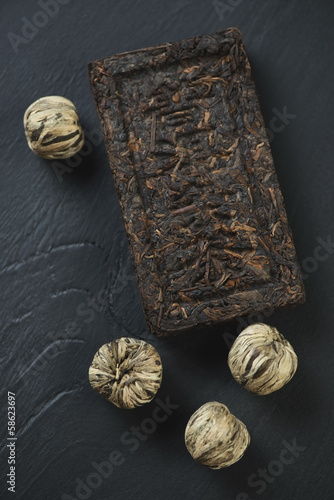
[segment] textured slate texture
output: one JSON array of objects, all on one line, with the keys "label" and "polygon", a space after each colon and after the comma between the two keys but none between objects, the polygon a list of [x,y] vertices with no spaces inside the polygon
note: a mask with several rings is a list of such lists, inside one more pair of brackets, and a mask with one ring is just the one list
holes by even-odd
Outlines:
[{"label": "textured slate texture", "polygon": [[[110,500],[137,499],[247,500],[257,498],[276,500],[332,500],[334,386],[332,382],[334,254],[332,140],[333,130],[332,69],[334,4],[329,0],[320,2],[232,0],[211,3],[203,0],[137,1],[49,1],[47,15],[38,15],[46,1],[1,1],[1,153],[0,212],[1,360],[1,472],[0,497],[29,500],[86,499]],[[127,242],[88,81],[87,62],[115,53],[215,31],[234,25],[241,29],[252,67],[294,238],[305,279],[307,298],[305,306],[264,316],[255,315],[206,332],[163,340],[155,338],[147,331],[130,261]],[[160,353],[164,368],[163,382],[157,398],[147,406],[132,412],[115,408],[98,396],[88,385],[87,370],[94,353],[104,342],[126,335],[147,339]],[[252,396],[234,382],[227,367],[228,346],[242,326],[260,319],[275,326],[289,339],[299,356],[299,370],[287,387],[269,397]],[[82,154],[61,166],[35,157],[26,145],[22,123],[24,111],[33,100],[48,94],[60,94],[75,102],[89,138]],[[248,428],[253,442],[241,461],[223,471],[210,471],[194,463],[184,447],[183,434],[188,418],[200,405],[211,400],[222,401]],[[7,492],[7,391],[16,392],[17,422],[17,495]],[[281,451],[295,443],[294,453]]]}]

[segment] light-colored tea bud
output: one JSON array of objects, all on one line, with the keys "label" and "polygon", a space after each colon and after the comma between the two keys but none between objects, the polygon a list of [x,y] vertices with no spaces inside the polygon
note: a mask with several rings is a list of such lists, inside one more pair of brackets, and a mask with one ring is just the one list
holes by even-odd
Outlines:
[{"label": "light-colored tea bud", "polygon": [[233,344],[229,353],[228,360],[228,365],[235,380],[251,392],[256,394],[263,395],[269,394],[281,388],[292,378],[296,371],[298,363],[298,358],[289,342],[274,327],[262,323],[251,325],[241,332]]},{"label": "light-colored tea bud", "polygon": [[190,418],[186,427],[185,434],[185,443],[189,452],[196,461],[213,469],[219,469],[230,466],[236,462],[242,457],[250,442],[250,436],[245,425],[233,415],[231,414],[226,406],[218,402],[208,402],[199,408]]},{"label": "light-colored tea bud", "polygon": [[89,378],[91,386],[99,393],[109,401],[121,408],[127,409],[131,409],[149,402],[153,399],[160,386],[162,377],[162,365],[160,357],[154,347],[144,341],[132,338],[123,337],[112,342],[103,345],[96,353],[89,369]]},{"label": "light-colored tea bud", "polygon": [[60,96],[47,96],[37,100],[29,106],[24,115],[24,128],[29,147],[36,155],[46,159],[66,159],[76,154],[82,147],[84,143],[84,135],[75,106],[70,100]]}]

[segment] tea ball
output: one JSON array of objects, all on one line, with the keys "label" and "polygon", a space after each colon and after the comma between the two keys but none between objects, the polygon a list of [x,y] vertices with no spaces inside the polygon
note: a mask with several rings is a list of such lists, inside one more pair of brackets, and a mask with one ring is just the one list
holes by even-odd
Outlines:
[{"label": "tea ball", "polygon": [[190,418],[186,427],[185,434],[185,443],[188,450],[192,457],[199,463],[213,469],[219,469],[230,466],[236,462],[242,457],[250,442],[250,436],[245,425],[232,414],[225,405],[215,401],[206,403],[197,410]]},{"label": "tea ball", "polygon": [[24,115],[24,127],[27,140],[29,147],[36,155],[46,159],[66,159],[76,154],[82,147],[84,143],[84,135],[75,106],[70,100],[60,96],[47,96],[39,99],[32,103],[27,109]]},{"label": "tea ball", "polygon": [[235,380],[251,392],[256,394],[263,395],[269,394],[281,388],[292,378],[296,371],[298,363],[297,355],[291,345],[275,327],[260,323],[251,325],[242,331],[233,344],[228,356],[228,365]]},{"label": "tea ball", "polygon": [[89,378],[92,388],[109,401],[118,407],[126,409],[131,409],[149,402],[153,399],[160,386],[162,377],[162,365],[160,357],[158,353],[153,346],[144,341],[133,338],[123,337],[104,345],[96,352],[89,370]]}]

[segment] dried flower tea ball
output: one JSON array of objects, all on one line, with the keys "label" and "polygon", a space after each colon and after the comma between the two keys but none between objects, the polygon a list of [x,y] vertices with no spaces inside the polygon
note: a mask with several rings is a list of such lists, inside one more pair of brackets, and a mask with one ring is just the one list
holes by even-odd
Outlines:
[{"label": "dried flower tea ball", "polygon": [[89,369],[89,378],[91,386],[99,393],[109,401],[121,408],[131,409],[149,402],[153,399],[160,386],[162,377],[162,363],[159,355],[153,346],[141,340],[123,337],[112,342],[103,345],[96,353]]},{"label": "dried flower tea ball", "polygon": [[242,331],[233,344],[228,357],[228,365],[235,380],[251,392],[256,394],[263,395],[269,394],[281,388],[292,378],[296,371],[298,362],[298,358],[289,342],[279,333],[277,329],[265,324],[252,324]]},{"label": "dried flower tea ball", "polygon": [[245,425],[233,415],[230,412],[226,406],[218,402],[208,402],[199,408],[190,418],[186,427],[185,434],[185,443],[189,452],[196,461],[213,469],[218,469],[229,466],[236,462],[242,457],[250,442],[250,436]]},{"label": "dried flower tea ball", "polygon": [[29,147],[36,155],[46,159],[66,159],[76,154],[82,147],[84,143],[84,135],[75,106],[70,100],[60,96],[47,96],[37,100],[29,106],[24,115],[24,128]]}]

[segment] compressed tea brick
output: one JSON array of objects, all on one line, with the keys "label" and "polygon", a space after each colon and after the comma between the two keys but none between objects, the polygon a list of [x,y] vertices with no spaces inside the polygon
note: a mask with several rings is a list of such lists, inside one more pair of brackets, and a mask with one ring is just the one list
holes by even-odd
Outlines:
[{"label": "compressed tea brick", "polygon": [[93,62],[89,66],[91,85],[103,131],[107,150],[122,211],[145,314],[150,330],[160,336],[214,324],[256,311],[300,303],[306,298],[291,233],[249,64],[240,32],[233,28],[209,36],[202,36],[117,55]]}]

